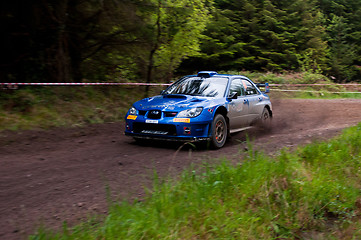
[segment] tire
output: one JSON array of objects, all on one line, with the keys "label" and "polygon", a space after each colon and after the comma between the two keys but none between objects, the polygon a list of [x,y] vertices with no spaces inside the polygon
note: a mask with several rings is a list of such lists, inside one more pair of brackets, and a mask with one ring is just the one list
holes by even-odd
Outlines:
[{"label": "tire", "polygon": [[264,108],[264,109],[261,116],[260,123],[260,127],[265,130],[270,130],[272,126],[272,118],[269,110],[267,109],[269,108]]},{"label": "tire", "polygon": [[211,145],[214,149],[218,149],[223,147],[226,141],[227,137],[228,129],[226,121],[223,115],[219,114],[217,114],[214,118],[212,124]]}]

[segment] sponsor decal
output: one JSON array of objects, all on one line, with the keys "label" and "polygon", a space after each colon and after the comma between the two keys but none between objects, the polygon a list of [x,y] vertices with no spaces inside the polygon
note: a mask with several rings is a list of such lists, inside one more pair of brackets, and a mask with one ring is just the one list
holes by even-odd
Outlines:
[{"label": "sponsor decal", "polygon": [[184,127],[184,134],[190,135],[191,133],[191,127]]},{"label": "sponsor decal", "polygon": [[146,119],[146,121],[144,122],[149,123],[158,124],[158,120]]},{"label": "sponsor decal", "polygon": [[127,119],[134,120],[136,120],[137,116],[133,115],[128,115]]},{"label": "sponsor decal", "polygon": [[190,123],[190,118],[174,118],[173,121],[174,122],[189,123]]},{"label": "sponsor decal", "polygon": [[161,109],[167,107],[167,105],[145,105],[147,106],[143,106],[142,109],[149,109],[154,108],[152,109],[157,108],[159,109],[160,108]]},{"label": "sponsor decal", "polygon": [[213,112],[216,107],[215,106],[213,107],[208,109],[208,112],[211,114],[213,114]]}]

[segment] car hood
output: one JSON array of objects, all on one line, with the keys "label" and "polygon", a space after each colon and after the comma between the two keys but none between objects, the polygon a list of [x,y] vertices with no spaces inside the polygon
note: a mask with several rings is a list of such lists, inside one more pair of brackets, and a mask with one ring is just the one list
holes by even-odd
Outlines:
[{"label": "car hood", "polygon": [[135,103],[134,102],[134,107],[139,110],[143,110],[146,111],[151,110],[174,111],[180,111],[191,108],[196,107],[206,107],[209,103],[211,98],[205,97],[201,97],[186,95],[174,94],[169,95],[159,95],[154,97],[148,98],[143,99]]}]

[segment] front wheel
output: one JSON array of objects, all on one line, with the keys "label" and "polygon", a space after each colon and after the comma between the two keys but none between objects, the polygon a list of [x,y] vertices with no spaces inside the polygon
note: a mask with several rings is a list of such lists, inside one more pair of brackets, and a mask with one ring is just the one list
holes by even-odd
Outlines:
[{"label": "front wheel", "polygon": [[213,120],[212,124],[212,128],[211,143],[213,148],[218,149],[224,146],[225,143],[227,138],[227,131],[228,133],[226,121],[223,115],[219,114],[217,114]]}]

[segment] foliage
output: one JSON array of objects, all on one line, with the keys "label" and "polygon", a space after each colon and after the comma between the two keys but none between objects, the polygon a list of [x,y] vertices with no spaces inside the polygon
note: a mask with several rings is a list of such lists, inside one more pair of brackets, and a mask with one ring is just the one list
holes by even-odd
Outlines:
[{"label": "foliage", "polygon": [[338,82],[361,80],[361,2],[357,0],[293,0],[289,1],[255,0],[106,0],[86,0],[58,1],[44,0],[35,2],[25,1],[7,1],[2,3],[0,16],[3,33],[3,40],[0,64],[0,78],[2,82],[61,82],[84,81],[170,81],[174,73],[183,75],[202,70],[238,70],[273,72],[278,73],[285,71],[305,71],[326,75]]},{"label": "foliage", "polygon": [[[146,83],[150,83],[156,78],[168,82],[172,79],[173,73],[180,63],[189,56],[196,55],[199,51],[199,39],[204,28],[209,18],[208,12],[206,4],[207,0],[184,0],[180,1],[166,0],[153,0],[152,2],[154,9],[147,18],[147,32],[149,32],[147,44],[145,45],[143,59],[145,65],[144,74]],[[149,89],[147,85],[145,93],[147,96]]]},{"label": "foliage", "polygon": [[361,237],[359,217],[360,212],[361,162],[361,125],[348,129],[339,137],[327,142],[314,143],[299,149],[292,153],[286,150],[281,151],[274,159],[250,148],[244,159],[234,167],[225,161],[215,166],[205,165],[201,172],[191,170],[184,172],[180,181],[161,182],[155,175],[155,186],[148,198],[143,201],[130,204],[125,202],[112,205],[108,215],[102,223],[95,224],[91,222],[80,225],[72,229],[66,228],[63,233],[56,234],[40,232],[31,239],[195,239],[297,239],[310,238],[337,239],[341,237],[347,239],[357,239]]},{"label": "foliage", "polygon": [[[195,68],[217,68],[226,70],[233,69],[241,69],[255,71],[274,71],[278,72],[284,69],[291,70],[301,69],[309,71],[320,71],[325,69],[327,46],[326,42],[322,39],[324,32],[322,25],[323,20],[322,15],[317,9],[312,1],[299,1],[295,0],[290,2],[254,1],[243,0],[243,1],[221,1],[216,1],[215,18],[208,26],[205,32],[207,36],[201,46],[203,55],[190,61],[191,66]],[[304,60],[306,58],[312,58],[312,62]],[[186,68],[187,63],[183,64]]]},{"label": "foliage", "polygon": [[182,1],[160,1],[164,4],[168,4],[159,10],[161,15],[160,17],[161,39],[162,39],[155,57],[155,65],[158,71],[164,72],[167,76],[171,75],[175,68],[185,59],[189,56],[197,55],[199,51],[199,39],[202,35],[201,34],[210,16],[205,4],[205,0],[184,0]]},{"label": "foliage", "polygon": [[359,23],[361,20],[361,2],[356,0],[345,1],[339,0],[318,0],[318,6],[326,16],[327,22],[326,26],[327,30],[327,35],[326,39],[330,47],[330,65],[331,69],[329,73],[336,78],[337,81],[342,81],[346,80],[359,79],[361,74],[359,66],[361,65],[361,60],[360,56],[361,52],[361,27]]},{"label": "foliage", "polygon": [[344,18],[339,16],[333,15],[328,27],[329,35],[329,41],[331,48],[331,70],[333,75],[338,79],[341,77],[345,77],[348,79],[352,79],[356,73],[354,69],[350,68],[350,67],[357,57],[355,53],[354,46],[346,42],[347,34],[350,30]]}]

